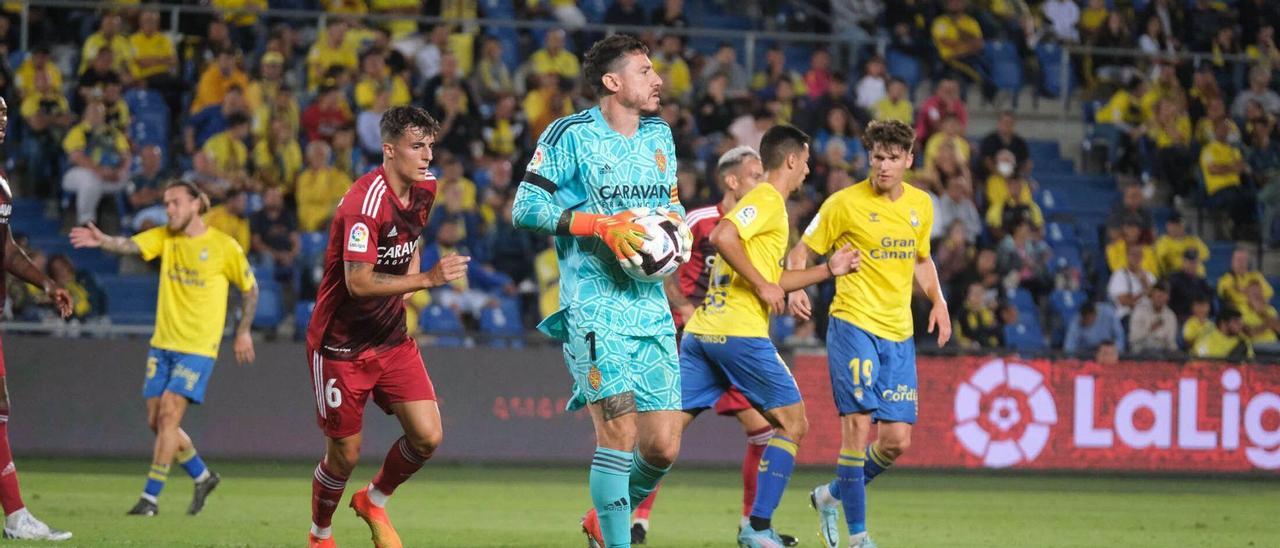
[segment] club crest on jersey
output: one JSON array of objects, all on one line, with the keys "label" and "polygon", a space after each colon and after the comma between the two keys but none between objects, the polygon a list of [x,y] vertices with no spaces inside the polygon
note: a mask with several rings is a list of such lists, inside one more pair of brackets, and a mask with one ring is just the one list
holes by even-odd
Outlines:
[{"label": "club crest on jersey", "polygon": [[654,159],[660,172],[665,174],[667,169],[667,160],[663,152],[659,149],[655,149],[654,155]]},{"label": "club crest on jersey", "polygon": [[358,222],[352,226],[350,231],[347,246],[348,251],[359,253],[367,252],[369,240],[369,229],[364,223]]},{"label": "club crest on jersey", "polygon": [[532,172],[537,173],[543,163],[545,156],[543,149],[539,146],[535,150],[531,158],[527,167],[527,170]]},{"label": "club crest on jersey", "polygon": [[207,261],[209,256],[209,253],[207,248],[203,248],[200,253],[199,256],[199,260],[202,261]]},{"label": "club crest on jersey", "polygon": [[593,390],[599,390],[602,383],[602,373],[595,365],[591,365],[588,375],[588,382]]},{"label": "club crest on jersey", "polygon": [[877,212],[870,212],[869,215],[869,222],[879,222],[878,216]]},{"label": "club crest on jersey", "polygon": [[910,223],[913,228],[918,228],[920,224],[919,218],[918,218],[916,210],[912,209],[910,211]]}]

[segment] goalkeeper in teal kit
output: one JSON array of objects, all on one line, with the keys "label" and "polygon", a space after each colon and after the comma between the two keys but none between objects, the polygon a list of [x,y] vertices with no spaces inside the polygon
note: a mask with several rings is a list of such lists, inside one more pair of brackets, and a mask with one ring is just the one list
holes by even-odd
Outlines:
[{"label": "goalkeeper in teal kit", "polygon": [[677,196],[675,150],[670,127],[657,115],[662,81],[652,67],[644,43],[629,35],[613,35],[598,42],[584,55],[583,74],[600,99],[598,106],[555,121],[543,132],[514,200],[513,215],[515,226],[554,235],[561,275],[560,310],[541,322],[538,329],[563,342],[564,357],[574,383],[569,409],[589,408],[598,441],[590,471],[590,491],[594,509],[583,520],[583,528],[593,542],[609,547],[630,546],[631,502],[644,500],[671,466],[679,449],[682,402],[674,326],[661,281],[643,282],[629,277],[619,265],[624,261],[639,264],[638,252],[646,232],[634,219],[655,210],[679,219],[684,213]]}]

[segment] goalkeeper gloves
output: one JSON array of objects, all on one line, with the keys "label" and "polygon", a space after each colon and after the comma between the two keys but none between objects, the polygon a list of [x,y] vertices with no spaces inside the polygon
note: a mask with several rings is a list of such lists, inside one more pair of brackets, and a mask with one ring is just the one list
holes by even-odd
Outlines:
[{"label": "goalkeeper gloves", "polygon": [[643,262],[638,253],[648,236],[644,228],[634,220],[650,213],[646,208],[635,208],[612,215],[603,215],[579,212],[574,212],[569,229],[570,234],[576,236],[595,236],[601,239],[615,255],[617,259],[638,266]]}]

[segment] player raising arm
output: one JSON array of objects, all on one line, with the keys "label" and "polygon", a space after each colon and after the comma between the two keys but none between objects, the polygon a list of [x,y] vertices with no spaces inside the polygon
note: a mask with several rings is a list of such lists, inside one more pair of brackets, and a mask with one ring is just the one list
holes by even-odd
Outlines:
[{"label": "player raising arm", "polygon": [[677,456],[681,420],[680,383],[674,326],[662,282],[635,281],[623,272],[618,261],[639,259],[635,250],[644,232],[634,221],[639,212],[632,209],[667,207],[677,217],[683,214],[676,190],[675,148],[669,126],[657,115],[662,82],[649,60],[647,47],[635,37],[617,34],[595,43],[586,54],[582,72],[601,100],[596,107],[556,120],[543,132],[516,195],[513,211],[514,226],[555,235],[560,267],[560,310],[543,320],[538,329],[561,341],[574,386],[569,410],[588,407],[598,441],[588,479],[594,509],[582,521],[591,541],[613,547],[629,547],[631,504],[646,499]]},{"label": "player raising arm", "polygon": [[[70,532],[53,529],[35,517],[27,510],[22,498],[7,431],[10,411],[4,359],[0,354],[0,505],[5,513],[4,528],[4,537],[8,539],[49,540],[67,540],[73,536]],[[68,318],[72,311],[72,300],[69,293],[37,268],[21,248],[14,242],[11,229],[12,197],[7,179],[0,175],[0,239],[4,240],[0,247],[0,261],[5,271],[42,290],[63,319]],[[7,135],[7,102],[0,96],[0,143]],[[5,287],[0,283],[0,303],[5,299]]]},{"label": "player raising arm", "polygon": [[384,412],[396,416],[405,434],[393,443],[372,483],[353,494],[350,505],[371,529],[375,547],[399,548],[402,544],[384,508],[393,491],[422,467],[442,441],[442,425],[435,394],[416,341],[407,335],[403,295],[440,286],[466,275],[468,256],[445,255],[429,272],[419,272],[419,242],[437,192],[436,180],[428,169],[439,124],[419,107],[395,107],[384,112],[380,124],[384,163],[357,180],[340,202],[331,225],[324,270],[313,315],[307,331],[307,352],[317,421],[325,436],[325,455],[313,473],[312,524],[308,537],[310,547],[336,547],[331,531],[332,517],[360,454],[364,410],[369,394]]},{"label": "player raising arm", "polygon": [[158,498],[175,457],[195,483],[194,495],[187,514],[200,513],[210,492],[218,485],[221,476],[209,470],[197,453],[190,438],[180,425],[189,404],[202,404],[221,341],[227,309],[228,285],[233,283],[241,292],[241,310],[235,333],[234,350],[237,362],[243,365],[254,361],[254,348],[250,330],[258,301],[258,287],[244,251],[232,237],[205,225],[200,215],[209,208],[208,197],[191,183],[177,180],[168,183],[163,195],[168,221],[166,226],[152,228],[129,238],[105,235],[94,224],[73,228],[69,238],[75,247],[98,247],[116,254],[140,256],[143,260],[161,259],[159,292],[155,329],[146,366],[146,378],[143,389],[149,425],[156,436],[151,467],[141,497],[128,514],[154,517],[158,512]]},{"label": "player raising arm", "polygon": [[[951,336],[950,318],[930,252],[929,238],[933,220],[932,201],[925,192],[903,183],[904,172],[913,164],[914,130],[898,121],[876,121],[869,124],[864,136],[871,158],[870,178],[829,196],[807,228],[801,242],[788,254],[788,268],[803,268],[818,256],[838,247],[852,246],[864,256],[859,273],[837,279],[827,337],[829,372],[842,427],[841,449],[837,465],[837,479],[812,491],[811,500],[821,516],[821,534],[827,546],[839,546],[838,507],[843,505],[852,547],[874,546],[866,532],[866,483],[893,463],[907,448],[917,411],[917,383],[910,303],[913,278],[932,302],[928,325],[930,334],[936,330],[938,346],[944,345]],[[880,424],[876,443],[866,446],[873,419]]]}]

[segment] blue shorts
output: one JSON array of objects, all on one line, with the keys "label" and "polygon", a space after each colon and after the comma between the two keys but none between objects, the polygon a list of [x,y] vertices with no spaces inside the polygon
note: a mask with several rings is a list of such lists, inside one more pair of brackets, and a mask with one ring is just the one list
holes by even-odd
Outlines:
[{"label": "blue shorts", "polygon": [[166,391],[182,395],[195,404],[202,403],[207,385],[215,364],[214,358],[206,356],[177,352],[152,347],[149,352],[146,367],[146,376],[143,388],[143,397],[147,399],[159,397]]},{"label": "blue shorts", "polygon": [[870,412],[876,421],[915,423],[918,411],[915,349],[913,340],[895,342],[874,335],[846,321],[832,317],[829,323],[827,342],[829,370],[835,403],[840,415]]},{"label": "blue shorts", "polygon": [[691,411],[712,407],[731,386],[736,388],[758,409],[767,410],[800,403],[801,395],[792,374],[769,338],[723,336],[685,333],[681,342],[680,356],[681,394],[684,410]]}]

